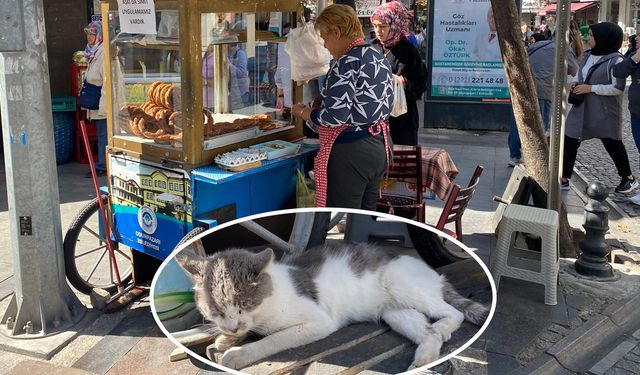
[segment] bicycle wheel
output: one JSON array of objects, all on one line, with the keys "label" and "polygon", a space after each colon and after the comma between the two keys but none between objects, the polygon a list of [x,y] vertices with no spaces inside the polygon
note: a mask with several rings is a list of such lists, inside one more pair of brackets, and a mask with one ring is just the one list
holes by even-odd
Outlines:
[{"label": "bicycle wheel", "polygon": [[[117,291],[116,277],[113,269],[111,257],[109,256],[105,238],[100,235],[99,227],[100,219],[98,198],[94,198],[79,213],[66,233],[63,244],[66,273],[67,278],[71,285],[84,294],[89,294],[93,288],[101,288],[111,293]],[[126,285],[132,280],[132,256],[130,248],[117,242],[113,242],[116,260],[122,284]],[[108,204],[107,195],[100,196],[104,204]]]},{"label": "bicycle wheel", "polygon": [[442,266],[461,260],[467,259],[470,257],[469,253],[452,243],[447,244],[445,239],[442,238],[435,233],[414,225],[407,224],[408,232],[416,250],[422,259],[434,268]]}]

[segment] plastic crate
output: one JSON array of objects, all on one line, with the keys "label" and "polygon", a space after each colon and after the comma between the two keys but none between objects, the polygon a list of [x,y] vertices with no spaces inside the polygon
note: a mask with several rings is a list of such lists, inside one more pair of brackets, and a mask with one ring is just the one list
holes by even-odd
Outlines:
[{"label": "plastic crate", "polygon": [[54,133],[56,157],[56,164],[62,164],[68,162],[73,155],[74,149],[74,136],[75,132],[74,125],[75,121],[73,112],[53,112],[53,119]]},{"label": "plastic crate", "polygon": [[65,96],[55,95],[51,97],[52,109],[53,113],[57,112],[76,111],[76,98],[72,96]]}]

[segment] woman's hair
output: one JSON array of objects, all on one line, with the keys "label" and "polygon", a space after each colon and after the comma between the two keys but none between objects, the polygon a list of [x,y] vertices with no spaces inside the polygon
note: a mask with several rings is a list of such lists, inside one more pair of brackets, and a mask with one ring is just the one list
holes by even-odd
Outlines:
[{"label": "woman's hair", "polygon": [[584,51],[584,46],[582,40],[582,34],[578,25],[573,19],[570,23],[569,41],[573,46],[576,57],[580,59]]},{"label": "woman's hair", "polygon": [[364,38],[364,34],[360,22],[354,9],[348,5],[334,4],[325,8],[317,18],[315,22],[315,28],[320,31],[325,32],[329,32],[333,26],[337,27],[340,30],[341,38],[351,39],[360,38]]},{"label": "woman's hair", "polygon": [[534,42],[538,42],[542,41],[547,40],[547,39],[544,33],[535,33],[530,36],[536,41]]}]

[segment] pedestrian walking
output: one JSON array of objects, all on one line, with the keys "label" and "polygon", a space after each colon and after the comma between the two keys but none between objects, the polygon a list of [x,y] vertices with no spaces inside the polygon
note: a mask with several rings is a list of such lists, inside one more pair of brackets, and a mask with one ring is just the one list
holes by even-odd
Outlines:
[{"label": "pedestrian walking", "polygon": [[564,158],[562,178],[562,189],[568,190],[578,149],[582,141],[594,138],[600,139],[615,165],[621,180],[615,191],[621,193],[629,193],[639,185],[631,172],[628,156],[622,140],[621,105],[623,91],[625,87],[625,80],[612,76],[613,67],[624,59],[618,51],[622,45],[623,35],[621,28],[616,23],[604,22],[590,26],[588,45],[591,49],[586,52],[577,75],[574,79],[573,93],[583,99],[581,102],[574,100],[574,104],[567,117],[564,146]]},{"label": "pedestrian walking", "polygon": [[[628,91],[629,103],[628,107],[630,114],[632,135],[637,148],[640,152],[640,50],[636,50],[636,53],[624,59],[621,63],[617,64],[613,67],[613,75],[618,78],[625,79],[630,76],[633,79]],[[640,205],[640,192],[630,198],[631,202],[637,205]]]},{"label": "pedestrian walking", "polygon": [[382,52],[391,66],[393,74],[400,76],[403,82],[407,105],[407,112],[397,117],[391,117],[390,121],[391,137],[394,144],[416,146],[418,141],[419,117],[417,103],[426,89],[427,69],[419,53],[418,49],[414,48],[408,38],[410,34],[409,28],[412,18],[412,14],[403,3],[393,1],[378,6],[370,18],[376,34],[378,44],[374,45]]}]

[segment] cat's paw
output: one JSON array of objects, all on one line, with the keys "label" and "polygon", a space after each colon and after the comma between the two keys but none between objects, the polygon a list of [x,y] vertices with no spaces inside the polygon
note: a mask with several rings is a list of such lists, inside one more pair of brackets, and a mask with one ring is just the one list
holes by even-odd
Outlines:
[{"label": "cat's paw", "polygon": [[436,361],[439,357],[440,347],[441,349],[442,343],[439,337],[435,335],[431,335],[422,343],[416,348],[416,350],[413,362],[408,369],[408,371],[416,369],[427,365],[432,362]]},{"label": "cat's paw", "polygon": [[245,367],[255,361],[251,357],[251,353],[242,347],[232,347],[225,352],[220,360],[220,364],[226,367],[238,370]]},{"label": "cat's paw", "polygon": [[239,342],[239,340],[237,337],[225,335],[226,334],[220,334],[216,339],[214,343],[214,346],[217,351],[222,352],[223,352],[229,349]]}]

